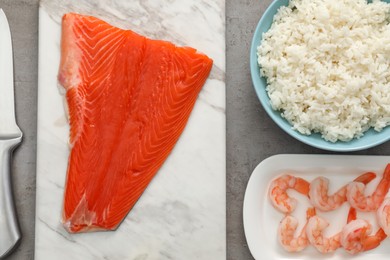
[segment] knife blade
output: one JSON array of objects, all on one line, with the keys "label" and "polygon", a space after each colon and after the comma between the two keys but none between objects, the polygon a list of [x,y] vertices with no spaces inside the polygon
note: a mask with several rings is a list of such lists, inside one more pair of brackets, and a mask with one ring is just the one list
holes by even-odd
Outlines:
[{"label": "knife blade", "polygon": [[16,122],[15,116],[14,99],[13,59],[12,45],[10,29],[8,22],[4,12],[0,8],[0,260],[8,255],[17,245],[21,238],[21,235],[17,219],[12,192],[11,177],[11,168],[12,152],[20,143],[22,139],[22,133]]}]

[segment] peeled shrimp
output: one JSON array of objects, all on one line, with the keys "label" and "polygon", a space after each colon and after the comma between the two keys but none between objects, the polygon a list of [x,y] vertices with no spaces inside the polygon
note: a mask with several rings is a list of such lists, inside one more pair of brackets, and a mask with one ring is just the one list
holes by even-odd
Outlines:
[{"label": "peeled shrimp", "polygon": [[368,221],[361,219],[356,219],[356,210],[353,208],[351,208],[348,218],[348,224],[343,228],[341,236],[341,244],[346,251],[351,254],[355,254],[373,249],[380,245],[380,244],[387,236],[384,232],[382,228],[377,231],[375,235],[369,235],[372,231],[372,226]]},{"label": "peeled shrimp", "polygon": [[287,194],[287,189],[293,189],[302,194],[307,195],[309,191],[309,187],[310,183],[305,180],[301,178],[288,175],[284,175],[279,177],[272,181],[269,189],[269,193],[273,206],[280,211],[284,213],[290,213],[296,208],[297,200],[291,197]]},{"label": "peeled shrimp", "polygon": [[390,198],[386,198],[380,206],[377,211],[377,218],[379,225],[389,237],[390,235]]},{"label": "peeled shrimp", "polygon": [[371,224],[367,221],[362,219],[357,219],[352,221],[345,226],[342,231],[341,240],[341,244],[345,250],[351,254],[354,254],[376,248],[380,244],[382,240],[386,238],[386,234],[384,232],[382,228],[378,230],[375,235],[369,235],[372,230]]},{"label": "peeled shrimp", "polygon": [[[306,231],[309,242],[321,253],[327,253],[332,252],[341,247],[341,236],[342,232],[339,232],[332,236],[328,238],[323,236],[323,232],[329,225],[328,221],[318,216],[314,216],[309,219],[306,227]],[[351,221],[356,219],[356,209],[351,208],[348,215],[347,219],[347,223],[351,222]]]},{"label": "peeled shrimp", "polygon": [[359,210],[364,211],[372,211],[377,210],[383,201],[390,187],[390,164],[388,164],[385,170],[382,178],[376,189],[372,195],[366,197],[364,194],[366,184],[358,182],[354,182],[350,183],[347,187],[347,199],[351,206]]},{"label": "peeled shrimp", "polygon": [[[309,245],[309,242],[306,234],[306,230],[307,222],[305,225],[299,235],[296,238],[294,235],[298,225],[298,220],[288,214],[280,223],[278,230],[278,234],[279,240],[284,249],[290,252],[297,252],[301,251]],[[307,215],[307,219],[315,215],[315,208],[309,208],[306,213]]]},{"label": "peeled shrimp", "polygon": [[323,230],[329,226],[329,222],[326,220],[318,216],[314,216],[309,219],[306,227],[306,231],[307,237],[309,241],[319,252],[323,253],[327,253],[332,252],[342,246],[340,241],[341,237],[341,232],[338,233],[328,238],[323,236]]},{"label": "peeled shrimp", "polygon": [[[318,209],[325,211],[330,211],[336,209],[342,205],[347,199],[347,184],[341,188],[335,193],[332,195],[328,195],[329,179],[322,177],[318,177],[310,183],[309,197],[312,205]],[[353,180],[356,182],[361,182],[365,184],[369,183],[372,180],[376,177],[376,173],[368,172]]]}]

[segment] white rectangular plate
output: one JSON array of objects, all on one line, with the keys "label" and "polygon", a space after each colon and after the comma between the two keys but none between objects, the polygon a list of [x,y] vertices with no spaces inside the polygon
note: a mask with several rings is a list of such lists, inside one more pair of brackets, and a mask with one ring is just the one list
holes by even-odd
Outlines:
[{"label": "white rectangular plate", "polygon": [[[245,234],[252,255],[257,259],[327,259],[337,260],[346,259],[367,259],[384,260],[390,258],[390,238],[385,239],[378,248],[356,255],[350,255],[341,248],[331,254],[321,254],[311,246],[298,253],[289,253],[282,248],[277,239],[277,232],[278,226],[284,215],[273,207],[268,196],[268,188],[271,181],[279,175],[287,173],[310,181],[319,176],[327,177],[330,181],[329,193],[331,194],[364,172],[373,171],[378,177],[367,185],[367,193],[371,193],[379,182],[385,168],[390,161],[390,156],[356,156],[334,155],[277,155],[266,159],[259,164],[253,172],[247,186],[243,208],[243,215]],[[346,221],[349,208],[348,203],[344,203],[342,207],[334,211],[325,213],[317,211],[318,215],[322,216],[331,223],[324,235],[329,236],[341,230]],[[311,205],[306,197],[296,192],[290,192],[290,196],[297,198],[299,202],[297,208],[292,214],[299,219],[298,233],[305,222],[305,211]],[[358,213],[358,218],[368,219],[373,226],[374,233],[377,229],[375,213]]]}]

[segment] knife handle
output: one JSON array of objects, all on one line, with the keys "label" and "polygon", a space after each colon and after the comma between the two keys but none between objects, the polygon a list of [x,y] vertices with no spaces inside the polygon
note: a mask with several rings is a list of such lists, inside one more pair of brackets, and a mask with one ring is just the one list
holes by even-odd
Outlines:
[{"label": "knife handle", "polygon": [[18,244],[21,238],[21,235],[17,219],[14,203],[12,192],[11,178],[10,169],[12,154],[13,150],[19,145],[21,141],[21,137],[8,140],[0,140],[0,259],[8,255]]}]

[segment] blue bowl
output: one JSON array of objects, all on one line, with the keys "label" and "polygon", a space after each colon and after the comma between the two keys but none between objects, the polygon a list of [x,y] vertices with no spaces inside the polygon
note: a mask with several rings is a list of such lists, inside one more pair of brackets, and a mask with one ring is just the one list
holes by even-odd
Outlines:
[{"label": "blue bowl", "polygon": [[[293,130],[291,125],[285,119],[281,117],[281,113],[272,109],[266,90],[267,83],[265,78],[260,76],[260,71],[257,59],[257,46],[259,46],[264,32],[268,31],[273,21],[273,17],[281,6],[287,6],[290,0],[275,0],[264,13],[257,26],[252,40],[250,52],[250,65],[252,81],[257,95],[261,103],[268,115],[272,118],[275,123],[291,136],[304,143],[314,147],[330,151],[343,152],[349,152],[367,149],[383,143],[390,139],[390,127],[384,128],[381,132],[377,132],[372,128],[365,132],[363,136],[358,139],[354,139],[348,142],[344,142],[340,141],[333,143],[324,140],[319,133],[308,135],[304,135],[295,130]],[[390,0],[385,0],[385,2],[390,2]]]}]

